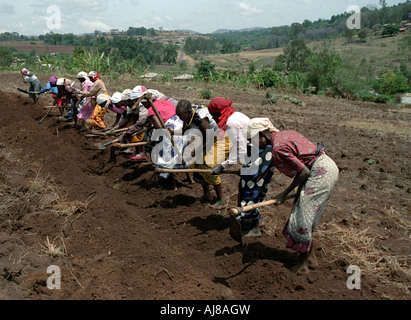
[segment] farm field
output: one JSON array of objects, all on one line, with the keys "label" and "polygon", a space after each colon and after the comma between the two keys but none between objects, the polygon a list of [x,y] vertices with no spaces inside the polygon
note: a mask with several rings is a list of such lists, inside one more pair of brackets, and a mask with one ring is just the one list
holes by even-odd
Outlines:
[{"label": "farm field", "polygon": [[[207,104],[207,100],[200,100],[198,90],[206,87],[234,101],[234,107],[250,117],[267,116],[279,130],[290,129],[299,131],[312,141],[322,141],[340,169],[339,180],[314,236],[318,249],[319,267],[305,275],[296,275],[289,270],[297,260],[295,253],[287,249],[281,232],[291,209],[290,201],[281,206],[264,208],[261,212],[267,223],[260,238],[248,239],[243,247],[229,236],[226,210],[216,211],[200,201],[201,185],[187,183],[184,175],[178,176],[178,191],[173,191],[154,180],[152,164],[132,162],[116,151],[92,149],[93,143],[109,141],[86,137],[84,133],[59,120],[56,113],[46,118],[42,125],[37,125],[45,112],[42,107],[50,103],[50,97],[42,97],[38,106],[15,89],[23,87],[20,74],[4,73],[0,75],[0,249],[0,299],[29,299],[202,300],[410,300],[411,162],[411,109],[397,106],[341,100],[322,96],[291,95],[304,103],[300,106],[283,99],[274,105],[263,105],[265,91],[244,92],[214,84],[145,82],[145,86],[158,90],[171,97]],[[229,207],[237,207],[238,176],[223,175],[223,191]],[[60,266],[62,278],[60,291],[47,289],[47,267],[51,265]],[[361,289],[353,290],[347,289],[347,267],[355,265],[361,268]],[[276,171],[267,199],[282,191],[291,181]],[[109,92],[136,86],[141,81],[131,79],[108,83]],[[39,75],[41,81],[45,83],[50,75]],[[107,114],[108,121],[112,121],[113,115]]]},{"label": "farm field", "polygon": [[30,52],[34,50],[38,53],[73,53],[74,48],[73,46],[49,45],[44,44],[42,41],[36,41],[35,44],[31,44],[30,41],[1,41],[0,46],[9,47],[13,48],[18,51],[26,52]]}]

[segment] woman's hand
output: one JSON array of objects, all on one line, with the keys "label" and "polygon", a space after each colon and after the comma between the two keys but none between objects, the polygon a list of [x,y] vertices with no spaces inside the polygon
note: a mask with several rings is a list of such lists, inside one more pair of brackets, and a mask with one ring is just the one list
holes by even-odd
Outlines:
[{"label": "woman's hand", "polygon": [[275,205],[282,205],[285,201],[288,194],[289,193],[283,192],[279,194],[274,197],[274,201],[275,199],[276,201]]}]

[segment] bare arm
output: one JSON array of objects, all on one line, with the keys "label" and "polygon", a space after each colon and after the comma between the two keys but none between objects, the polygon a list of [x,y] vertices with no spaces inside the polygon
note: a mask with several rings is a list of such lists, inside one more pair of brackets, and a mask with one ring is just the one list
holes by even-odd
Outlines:
[{"label": "bare arm", "polygon": [[308,176],[309,176],[311,171],[308,167],[304,166],[302,170],[297,174],[290,185],[281,193],[275,196],[274,199],[277,200],[276,206],[284,203],[287,196],[287,195],[297,187],[304,183]]}]

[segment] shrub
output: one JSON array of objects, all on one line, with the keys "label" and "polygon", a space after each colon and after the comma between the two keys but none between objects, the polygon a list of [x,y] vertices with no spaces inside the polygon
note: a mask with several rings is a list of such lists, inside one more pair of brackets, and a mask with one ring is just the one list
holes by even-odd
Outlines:
[{"label": "shrub", "polygon": [[264,88],[275,87],[283,82],[283,80],[280,75],[276,72],[272,70],[264,68],[256,75],[255,81],[258,88]]},{"label": "shrub", "polygon": [[380,93],[388,95],[392,95],[396,93],[406,92],[409,88],[407,79],[406,79],[402,73],[398,72],[386,72],[381,75],[381,76],[379,80],[381,86],[380,89]]},{"label": "shrub", "polygon": [[209,89],[201,89],[200,92],[200,98],[203,99],[210,100],[212,95],[212,91]]},{"label": "shrub", "polygon": [[380,95],[375,98],[375,102],[378,103],[387,103],[391,98],[390,96],[382,94],[383,95]]},{"label": "shrub", "polygon": [[200,62],[195,65],[196,71],[196,76],[201,79],[212,79],[214,74],[216,73],[215,69],[215,65],[210,62],[211,61],[206,60]]}]

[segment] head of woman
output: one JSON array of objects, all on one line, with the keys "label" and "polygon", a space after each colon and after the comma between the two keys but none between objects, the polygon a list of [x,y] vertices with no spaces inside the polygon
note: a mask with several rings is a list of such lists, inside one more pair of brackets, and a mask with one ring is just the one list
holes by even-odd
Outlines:
[{"label": "head of woman", "polygon": [[132,90],[130,89],[126,89],[122,92],[121,97],[122,103],[124,106],[129,107],[131,108],[134,104],[134,103],[131,99],[131,94]]},{"label": "head of woman", "polygon": [[[219,125],[224,131],[225,129],[225,122],[226,124],[228,118],[235,112],[233,107],[232,106],[233,102],[232,100],[228,100],[222,97],[217,97],[213,99],[212,99],[208,105],[208,109],[213,118]],[[221,116],[224,114],[224,117]]]},{"label": "head of woman", "polygon": [[264,148],[268,145],[271,145],[271,138],[272,132],[279,132],[279,130],[272,125],[271,121],[267,118],[254,118],[250,120],[247,126],[247,139],[255,143],[257,142],[256,139],[258,140],[259,148]]},{"label": "head of woman", "polygon": [[97,97],[96,101],[99,106],[103,108],[108,108],[111,103],[111,99],[108,95],[104,94],[99,94]]},{"label": "head of woman", "polygon": [[49,80],[50,86],[54,87],[58,84],[57,83],[58,78],[56,76],[52,76]]},{"label": "head of woman", "polygon": [[119,108],[119,107],[123,106],[122,95],[123,94],[119,92],[115,92],[112,96],[111,101],[113,105]]},{"label": "head of woman", "polygon": [[97,71],[92,71],[90,72],[89,72],[88,76],[90,80],[90,81],[94,82],[100,79],[99,75]]},{"label": "head of woman", "polygon": [[56,80],[56,85],[59,91],[64,91],[65,89],[65,79],[63,78],[58,78],[57,82]]},{"label": "head of woman", "polygon": [[177,105],[176,108],[176,113],[179,118],[186,123],[190,122],[193,116],[193,110],[191,102],[187,100],[180,100]]},{"label": "head of woman", "polygon": [[77,79],[82,83],[87,80],[89,79],[89,78],[86,72],[82,71],[83,72],[79,72],[77,76]]}]

